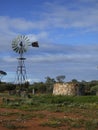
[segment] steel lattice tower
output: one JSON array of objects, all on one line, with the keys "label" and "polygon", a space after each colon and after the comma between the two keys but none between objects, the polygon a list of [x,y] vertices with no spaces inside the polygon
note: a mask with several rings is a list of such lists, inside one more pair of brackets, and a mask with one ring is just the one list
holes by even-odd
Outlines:
[{"label": "steel lattice tower", "polygon": [[16,74],[17,74],[16,77],[17,75],[16,79],[16,83],[21,85],[22,84],[26,83],[27,81],[27,76],[26,71],[25,62],[23,62],[27,59],[21,56],[22,57],[16,59],[18,59],[18,64]]}]

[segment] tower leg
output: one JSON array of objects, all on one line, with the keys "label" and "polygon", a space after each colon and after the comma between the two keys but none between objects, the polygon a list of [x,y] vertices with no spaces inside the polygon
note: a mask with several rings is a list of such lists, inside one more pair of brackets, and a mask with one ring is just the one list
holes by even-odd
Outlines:
[{"label": "tower leg", "polygon": [[23,90],[25,89],[25,87],[27,80],[26,68],[24,62],[25,58],[18,58],[18,64],[16,74],[16,84],[18,84],[20,88],[18,89]]}]

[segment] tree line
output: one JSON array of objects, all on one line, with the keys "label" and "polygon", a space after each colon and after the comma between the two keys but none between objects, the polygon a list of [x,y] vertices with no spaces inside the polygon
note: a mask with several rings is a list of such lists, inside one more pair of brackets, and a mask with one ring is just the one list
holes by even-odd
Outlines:
[{"label": "tree line", "polygon": [[[24,86],[23,84],[23,89],[27,91],[28,93],[39,94],[52,94],[53,92],[53,88],[54,84],[58,82],[61,83],[65,83],[65,77],[64,75],[60,75],[60,76],[55,77],[57,78],[52,78],[48,76],[46,78],[45,76],[45,81],[43,82],[35,82],[31,84],[28,81]],[[76,94],[79,95],[98,95],[98,80],[87,81],[89,82],[82,80],[84,81],[79,81],[75,79],[73,79],[68,83],[73,83],[78,85],[79,89],[78,93]],[[16,90],[18,87],[18,90],[20,86],[18,85],[16,85],[12,83],[1,82],[0,85],[0,92],[9,91]]]}]

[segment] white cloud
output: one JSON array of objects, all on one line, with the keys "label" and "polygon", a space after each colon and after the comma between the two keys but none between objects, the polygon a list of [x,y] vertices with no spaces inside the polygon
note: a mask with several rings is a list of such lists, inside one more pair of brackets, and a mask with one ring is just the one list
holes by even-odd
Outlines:
[{"label": "white cloud", "polygon": [[[35,20],[32,19],[33,17],[28,20],[24,18],[14,18],[7,16],[0,16],[0,36],[2,37],[8,35],[9,37],[9,35],[13,37],[20,33],[22,33],[30,30],[30,31],[34,29],[42,31],[42,33],[36,34],[37,35],[32,34],[34,40],[41,37],[43,38],[47,37],[48,38],[50,32],[58,28],[66,29],[68,29],[72,28],[77,30],[78,28],[80,33],[80,29],[84,30],[84,32],[98,31],[98,4],[96,4],[96,0],[93,5],[94,6],[90,6],[88,2],[86,0],[87,6],[86,8],[83,4],[81,6],[81,2],[82,4],[84,2],[80,0],[81,1],[75,2],[72,5],[70,1],[69,4],[65,2],[65,4],[62,4],[59,2],[48,3],[44,4],[44,11],[40,13],[40,11],[38,12],[34,12],[36,16],[37,13],[40,14],[35,17]],[[37,17],[40,17],[40,19],[37,19]],[[58,33],[61,35],[62,32]],[[92,2],[91,0],[90,2]]]},{"label": "white cloud", "polygon": [[20,18],[12,18],[8,16],[0,16],[0,25],[3,25],[1,26],[0,27],[0,28],[3,32],[3,30],[8,30],[6,29],[10,30],[12,29],[23,30],[27,30],[34,27],[35,26],[33,22],[25,20],[26,19]]},{"label": "white cloud", "polygon": [[44,40],[48,38],[48,33],[46,32],[42,32],[44,31],[41,32],[37,34],[29,34],[27,35],[31,42],[34,41],[43,40],[44,38]]},{"label": "white cloud", "polygon": [[92,63],[93,60],[93,62],[98,61],[95,59],[98,58],[98,56],[96,57],[94,56],[96,55],[84,54],[45,54],[43,55],[38,55],[30,56],[28,59],[28,61],[31,61],[33,63],[37,62],[40,63],[41,62],[46,63],[44,62],[49,63],[56,63],[54,62],[61,63],[59,62],[68,63]]},{"label": "white cloud", "polygon": [[[73,28],[71,27],[78,29],[76,28],[80,28],[89,29],[91,27],[92,31],[95,26],[98,30],[97,25],[98,27],[98,8],[93,6],[91,7],[88,3],[87,7],[83,6],[81,6],[78,1],[77,4],[78,2],[77,8],[75,5],[75,10],[72,4],[70,4],[66,6],[66,4],[62,5],[61,4],[57,4],[53,2],[54,3],[48,3],[44,5],[44,8],[47,8],[43,11],[45,12],[39,12],[40,16],[39,15],[35,17],[40,17],[40,19],[36,19],[35,21],[31,19],[29,20],[24,19],[26,18],[12,18],[8,16],[0,16],[0,32],[5,30],[8,31],[12,30],[12,33],[14,29],[19,30],[17,31],[22,31],[31,30],[36,28],[37,29],[44,29],[63,28]],[[75,1],[74,5],[76,3]],[[36,12],[35,13],[36,15]]]}]

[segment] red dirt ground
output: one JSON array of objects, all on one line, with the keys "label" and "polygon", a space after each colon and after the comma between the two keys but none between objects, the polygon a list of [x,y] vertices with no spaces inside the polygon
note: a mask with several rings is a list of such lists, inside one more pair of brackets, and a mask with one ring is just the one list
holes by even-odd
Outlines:
[{"label": "red dirt ground", "polygon": [[[61,113],[53,112],[43,111],[39,111],[37,112],[31,112],[29,113],[33,114],[31,113],[39,115],[42,114],[46,115],[44,118],[34,117],[32,119],[18,122],[14,123],[14,124],[18,125],[17,124],[19,125],[26,126],[26,128],[20,128],[15,130],[69,130],[68,127],[69,126],[63,126],[58,128],[56,127],[57,128],[48,127],[44,126],[46,127],[39,125],[42,123],[47,121],[51,118],[55,117],[60,118],[64,118],[65,114],[66,113],[61,112],[63,113],[59,112]],[[9,116],[3,116],[5,115],[1,116],[0,114],[0,130],[11,130],[5,127],[7,126],[4,127],[2,123],[2,119],[3,121],[5,120],[9,120],[7,121],[14,119],[15,121],[17,117],[15,116],[17,115]],[[0,108],[0,113],[16,113],[27,114],[27,112],[19,111],[21,110],[12,109]],[[82,129],[77,128],[79,129],[71,128],[71,130],[85,130],[81,128]],[[75,115],[65,115],[67,116],[74,117],[75,119]]]},{"label": "red dirt ground", "polygon": [[[42,123],[48,121],[49,118],[54,117],[64,117],[64,113],[60,114],[62,113],[53,113],[45,111],[40,111],[42,112],[33,112],[33,113],[38,115],[39,114],[45,114],[46,115],[45,118],[41,118],[41,120],[39,117],[35,117],[29,120],[24,121],[20,123],[17,123],[25,126],[28,127],[21,130],[57,130],[57,128],[52,128],[44,126],[46,127],[44,127],[40,125]],[[14,113],[18,113],[16,112],[25,114],[27,113],[19,110],[13,109],[0,108],[0,113],[11,113],[9,112]],[[4,120],[2,121],[7,120],[9,121],[10,119],[13,120],[11,119],[16,119],[16,116],[7,117],[6,115],[6,117],[2,116],[0,116],[0,130],[8,130],[10,129],[6,128],[3,126],[2,125],[1,121]],[[21,129],[16,129],[19,130]]]},{"label": "red dirt ground", "polygon": [[[29,112],[27,111],[23,111],[15,109],[0,108],[0,130],[13,130],[9,128],[7,128],[7,125],[9,125],[9,123],[13,123],[16,127],[17,125],[20,126],[24,126],[27,128],[19,128],[15,130],[84,130],[86,129],[80,128],[72,128],[70,129],[69,126],[64,125],[64,126],[54,128],[45,126],[46,127],[40,125],[43,123],[49,121],[49,119],[54,118],[62,118],[62,119],[66,117],[73,118],[81,118],[81,119],[84,117],[79,117],[79,115],[74,115],[74,113],[69,113],[65,114],[64,112],[54,112],[44,111],[46,110],[42,111],[38,111],[34,112],[34,111]],[[28,114],[35,115],[35,116],[29,119],[23,120],[20,118],[18,117],[22,114],[24,114],[24,115]],[[44,114],[44,117],[39,117],[39,115],[43,116]],[[0,101],[0,105],[2,103],[1,99]],[[11,114],[13,115],[6,115],[8,114],[12,113]],[[13,122],[10,122],[11,121]]]}]

